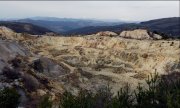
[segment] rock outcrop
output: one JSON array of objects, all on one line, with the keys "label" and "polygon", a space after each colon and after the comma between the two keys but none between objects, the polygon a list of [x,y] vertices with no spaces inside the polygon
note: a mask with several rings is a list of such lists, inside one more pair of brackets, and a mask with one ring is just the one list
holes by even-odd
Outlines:
[{"label": "rock outcrop", "polygon": [[0,39],[3,40],[8,40],[6,39],[13,40],[19,40],[17,41],[22,40],[24,39],[21,33],[16,33],[12,30],[6,27],[2,26],[0,26]]},{"label": "rock outcrop", "polygon": [[157,34],[155,34],[146,30],[142,29],[135,29],[137,30],[128,31],[124,31],[120,33],[120,37],[128,38],[135,39],[162,39],[162,36],[161,36]]},{"label": "rock outcrop", "polygon": [[61,65],[56,63],[56,62],[48,58],[42,57],[40,57],[40,58],[34,61],[33,64],[34,69],[41,73],[47,74],[49,76],[53,76],[55,77],[63,75],[68,74],[69,71],[68,68],[61,64]]},{"label": "rock outcrop", "polygon": [[6,66],[8,61],[16,57],[17,55],[26,56],[30,55],[30,52],[22,46],[15,42],[12,42],[0,40],[0,73],[2,73],[2,69]]},{"label": "rock outcrop", "polygon": [[117,36],[118,34],[114,32],[108,31],[101,31],[103,32],[99,32],[95,35],[98,36]]},{"label": "rock outcrop", "polygon": [[0,26],[0,34],[3,35],[7,36],[10,35],[15,34],[13,33],[15,32],[10,29],[6,27],[2,26]]}]

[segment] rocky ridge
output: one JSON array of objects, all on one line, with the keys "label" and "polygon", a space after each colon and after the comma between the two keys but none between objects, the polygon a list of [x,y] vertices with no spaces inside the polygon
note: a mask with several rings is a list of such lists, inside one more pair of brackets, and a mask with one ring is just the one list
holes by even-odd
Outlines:
[{"label": "rocky ridge", "polygon": [[137,30],[128,31],[124,31],[120,33],[120,36],[125,38],[140,39],[162,39],[162,36],[159,35],[151,32],[146,31],[148,30],[140,29],[135,29]]}]

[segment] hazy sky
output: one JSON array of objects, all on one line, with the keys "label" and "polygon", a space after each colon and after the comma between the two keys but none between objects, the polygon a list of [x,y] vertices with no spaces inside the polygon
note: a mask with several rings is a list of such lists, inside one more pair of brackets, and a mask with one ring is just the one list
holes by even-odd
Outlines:
[{"label": "hazy sky", "polygon": [[3,18],[21,18],[38,16],[59,17],[64,18],[62,17],[69,18],[87,18],[106,19],[117,19],[131,21],[138,21],[168,17],[178,17],[179,15],[179,1],[0,1],[0,19]]}]

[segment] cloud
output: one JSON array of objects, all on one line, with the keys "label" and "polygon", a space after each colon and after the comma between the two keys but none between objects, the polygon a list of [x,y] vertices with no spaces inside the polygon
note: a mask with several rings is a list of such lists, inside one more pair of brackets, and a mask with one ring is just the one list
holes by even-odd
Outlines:
[{"label": "cloud", "polygon": [[15,18],[13,17],[20,18],[38,16],[60,17],[77,18],[87,18],[108,19],[116,19],[127,20],[136,21],[153,19],[167,17],[175,17],[179,16],[179,1],[0,1],[0,9],[1,11],[0,16],[3,18]]}]

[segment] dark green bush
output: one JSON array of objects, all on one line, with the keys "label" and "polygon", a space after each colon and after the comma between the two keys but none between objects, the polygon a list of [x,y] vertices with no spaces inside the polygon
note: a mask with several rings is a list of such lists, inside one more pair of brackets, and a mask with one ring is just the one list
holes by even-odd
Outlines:
[{"label": "dark green bush", "polygon": [[20,57],[15,57],[12,61],[11,59],[12,66],[15,68],[17,68],[21,66],[22,65],[22,61]]},{"label": "dark green bush", "polygon": [[42,100],[41,100],[39,105],[38,108],[52,108],[52,101],[50,101],[49,97],[50,99],[49,95],[46,95],[42,97]]},{"label": "dark green bush", "polygon": [[129,86],[125,86],[123,90],[122,88],[119,92],[118,90],[117,96],[113,97],[112,98],[109,102],[109,105],[105,107],[102,108],[132,108],[133,107],[132,102],[133,104],[133,97],[131,95],[129,89],[130,91]]},{"label": "dark green bush", "polygon": [[33,64],[33,68],[39,72],[43,72],[44,71],[43,66],[43,65],[40,59],[36,60],[35,60]]},{"label": "dark green bush", "polygon": [[2,90],[0,90],[0,107],[3,108],[17,108],[19,103],[19,100],[20,96],[15,89],[12,89],[6,88]]}]

